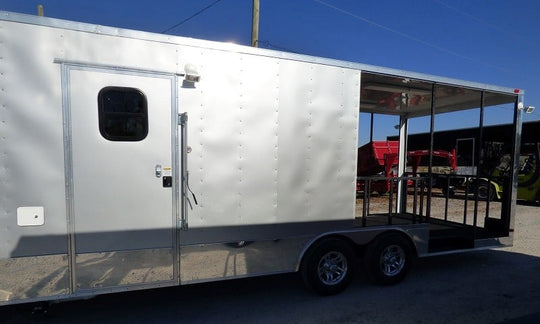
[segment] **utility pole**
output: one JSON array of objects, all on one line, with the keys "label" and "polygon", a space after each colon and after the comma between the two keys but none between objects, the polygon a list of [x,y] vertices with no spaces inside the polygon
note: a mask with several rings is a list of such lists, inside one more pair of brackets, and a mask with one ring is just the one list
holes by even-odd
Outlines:
[{"label": "utility pole", "polygon": [[38,14],[38,16],[44,16],[43,4],[42,6],[41,4],[37,6]]},{"label": "utility pole", "polygon": [[251,45],[253,47],[258,47],[258,42],[259,42],[258,38],[259,30],[259,0],[253,0],[252,22],[252,26]]}]

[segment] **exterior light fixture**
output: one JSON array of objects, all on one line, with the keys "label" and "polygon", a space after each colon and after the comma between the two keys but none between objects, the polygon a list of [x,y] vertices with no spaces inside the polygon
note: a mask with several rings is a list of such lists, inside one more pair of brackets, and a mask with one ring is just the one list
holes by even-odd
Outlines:
[{"label": "exterior light fixture", "polygon": [[196,67],[192,64],[189,64],[189,63],[185,65],[184,69],[185,75],[184,77],[185,81],[193,83],[199,82],[200,80],[200,76],[197,71]]},{"label": "exterior light fixture", "polygon": [[531,114],[535,109],[535,107],[533,106],[524,106],[522,102],[519,102],[517,107],[519,111],[520,110],[524,110],[526,112],[524,113]]}]

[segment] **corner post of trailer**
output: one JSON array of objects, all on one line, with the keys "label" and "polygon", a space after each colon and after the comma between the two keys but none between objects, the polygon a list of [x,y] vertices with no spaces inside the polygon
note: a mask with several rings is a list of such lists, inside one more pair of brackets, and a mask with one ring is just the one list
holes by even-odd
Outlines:
[{"label": "corner post of trailer", "polygon": [[509,231],[508,235],[512,236],[516,211],[516,204],[514,203],[517,199],[518,183],[518,175],[520,167],[519,164],[520,150],[522,126],[523,104],[523,95],[521,92],[516,98],[514,105],[513,128],[513,133],[512,158],[511,165],[512,165],[510,177],[510,184],[507,185],[505,189],[510,189],[510,199],[504,197],[503,199],[507,202],[506,206],[503,206],[503,212],[502,219],[504,228]]}]

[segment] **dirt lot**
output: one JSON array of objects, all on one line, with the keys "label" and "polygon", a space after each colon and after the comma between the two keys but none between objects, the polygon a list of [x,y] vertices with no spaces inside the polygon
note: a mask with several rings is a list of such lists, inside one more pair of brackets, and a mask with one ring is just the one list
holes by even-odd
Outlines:
[{"label": "dirt lot", "polygon": [[540,206],[517,205],[514,246],[503,249],[433,257],[418,260],[408,277],[401,283],[395,286],[383,287],[369,283],[361,270],[351,286],[344,292],[336,296],[324,297],[317,296],[304,289],[297,274],[281,275],[168,288],[100,296],[93,299],[61,303],[53,306],[46,316],[31,315],[27,307],[11,306],[0,309],[0,323],[163,323],[398,323],[540,323]]},{"label": "dirt lot", "polygon": [[[538,257],[540,257],[540,207],[532,205],[533,206],[523,205],[518,205],[517,208],[515,223],[515,227],[514,246],[509,248],[504,249],[505,251]],[[540,273],[538,279],[540,283]]]}]

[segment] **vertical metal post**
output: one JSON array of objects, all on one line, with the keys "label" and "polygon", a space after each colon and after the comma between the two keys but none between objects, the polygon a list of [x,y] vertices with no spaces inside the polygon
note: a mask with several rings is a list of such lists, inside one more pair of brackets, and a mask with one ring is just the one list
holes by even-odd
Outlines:
[{"label": "vertical metal post", "polygon": [[516,204],[518,185],[519,162],[522,126],[522,118],[523,110],[520,108],[523,104],[523,95],[516,96],[514,106],[513,129],[512,161],[511,162],[512,166],[510,176],[507,180],[511,184],[503,186],[505,190],[510,189],[510,193],[505,193],[503,199],[503,205],[501,217],[505,231],[508,232],[509,237],[513,237],[514,218],[516,211]]},{"label": "vertical metal post", "polygon": [[424,202],[425,186],[425,182],[422,178],[421,181],[421,186],[420,193],[421,191],[420,198],[419,215],[419,221],[421,222],[424,211]]},{"label": "vertical metal post", "polygon": [[413,224],[416,223],[417,209],[418,190],[418,179],[416,178],[415,177],[414,181],[413,206],[413,216],[412,214],[413,220]]},{"label": "vertical metal post", "polygon": [[[178,88],[179,84],[178,75],[176,75],[171,78],[171,134],[172,138],[171,143],[171,147],[173,162],[173,214],[174,224],[175,224],[173,232],[174,247],[173,262],[173,278],[179,285],[180,281],[180,273],[179,269],[180,265],[180,231],[179,220],[184,211],[182,210],[180,205],[184,203],[181,194],[183,184],[180,179],[183,174],[183,155],[180,162],[179,151],[179,135],[178,128],[180,116],[178,114]],[[179,164],[182,163],[181,168]]]},{"label": "vertical metal post", "polygon": [[369,212],[369,207],[368,205],[369,201],[368,190],[366,189],[369,185],[370,187],[370,183],[366,183],[370,180],[361,179],[363,180],[361,180],[364,186],[363,200],[362,209],[362,226],[365,227],[367,222],[367,216]]},{"label": "vertical metal post", "polygon": [[436,101],[436,85],[434,82],[432,85],[430,115],[431,115],[430,122],[430,140],[429,151],[428,174],[428,193],[426,201],[426,218],[429,219],[431,214],[431,197],[433,186],[432,180],[433,178],[433,172],[432,168],[433,164],[433,160],[434,136],[435,109]]},{"label": "vertical metal post", "polygon": [[252,21],[251,47],[258,47],[259,29],[259,0],[253,0]]},{"label": "vertical metal post", "polygon": [[446,185],[445,196],[445,205],[444,220],[447,221],[448,219],[448,209],[449,205],[450,189],[450,176],[448,173],[446,176],[446,182],[445,187]]},{"label": "vertical metal post", "polygon": [[407,137],[408,119],[404,117],[400,117],[399,128],[399,140],[398,163],[398,179],[402,179],[398,183],[397,191],[396,212],[399,213],[406,212],[407,190],[407,179],[403,180],[405,176],[406,167],[407,159]]},{"label": "vertical metal post", "polygon": [[373,134],[374,118],[374,113],[371,113],[370,116],[370,139],[369,143],[372,143],[373,141]]},{"label": "vertical metal post", "polygon": [[72,137],[70,97],[70,68],[64,64],[61,64],[61,78],[62,100],[63,133],[64,155],[64,162],[66,202],[66,214],[67,234],[68,256],[69,288],[69,294],[75,293],[77,288],[76,275],[76,249],[74,213],[74,205],[73,168]]},{"label": "vertical metal post", "polygon": [[[367,196],[367,209],[366,218],[370,213],[370,206],[371,192],[371,188],[372,180],[370,179],[368,179],[367,183],[367,187],[365,187],[365,191],[368,193]],[[370,189],[367,189],[368,188]]]},{"label": "vertical metal post", "polygon": [[[469,187],[470,189],[469,181],[466,181],[465,190],[464,204],[463,217],[463,224],[465,225],[467,221],[467,211],[468,205]],[[473,191],[474,193],[474,190]]]},{"label": "vertical metal post", "polygon": [[[479,172],[481,165],[480,163],[481,159],[483,143],[483,131],[484,115],[485,93],[484,91],[481,92],[479,124],[478,145],[475,146],[474,158],[476,162],[476,184],[480,183],[479,182]],[[477,237],[476,236],[476,231],[478,212],[478,185],[476,185],[474,189],[475,197],[474,207],[473,222],[473,238]],[[489,195],[490,181],[488,175],[488,189],[487,198],[488,202],[486,208],[486,213],[489,205]]]},{"label": "vertical metal post", "polygon": [[[490,205],[490,201],[488,198],[486,201],[485,212],[485,216],[483,217],[487,218],[489,217]],[[491,186],[488,186],[488,190],[487,197],[490,197],[491,195]],[[493,178],[490,174],[487,179],[488,179],[488,183],[492,183],[491,182]],[[494,194],[497,195],[496,189],[493,190],[495,190]]]},{"label": "vertical metal post", "polygon": [[181,127],[180,152],[181,174],[181,190],[182,204],[181,218],[180,230],[188,230],[188,218],[187,197],[189,174],[187,170],[187,124],[188,118],[187,113],[183,113],[178,115],[179,119],[178,122]]},{"label": "vertical metal post", "polygon": [[394,188],[394,182],[392,178],[390,181],[390,184],[389,199],[388,216],[388,221],[387,225],[392,225],[393,206]]}]

